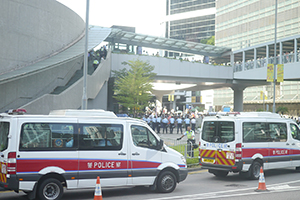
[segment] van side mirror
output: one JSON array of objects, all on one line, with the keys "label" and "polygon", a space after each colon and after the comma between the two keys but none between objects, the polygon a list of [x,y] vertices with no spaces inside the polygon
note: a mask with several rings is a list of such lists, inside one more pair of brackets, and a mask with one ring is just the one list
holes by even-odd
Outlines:
[{"label": "van side mirror", "polygon": [[161,139],[160,139],[157,146],[157,150],[162,150],[163,148],[164,141]]}]

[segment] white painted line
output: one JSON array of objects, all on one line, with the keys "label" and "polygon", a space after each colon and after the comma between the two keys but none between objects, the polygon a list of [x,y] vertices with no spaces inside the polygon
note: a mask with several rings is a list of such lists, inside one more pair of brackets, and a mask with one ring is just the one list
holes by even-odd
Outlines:
[{"label": "white painted line", "polygon": [[[262,194],[262,192],[255,192],[254,190],[258,189],[256,188],[258,187],[253,187],[249,188],[246,188],[233,190],[219,191],[217,192],[201,193],[189,195],[184,195],[176,196],[166,197],[151,199],[146,199],[149,200],[176,200],[176,199],[180,200],[185,199],[194,200],[209,199],[226,197],[239,196],[253,195]],[[293,181],[275,184],[268,186],[267,187],[268,192],[284,192],[291,191],[300,190],[300,186],[289,186],[288,184],[296,183],[300,183],[300,180],[296,180],[298,181]],[[249,191],[248,193],[244,193],[244,191]],[[243,193],[238,193],[238,192],[242,192]],[[254,192],[249,192],[252,191]]]}]

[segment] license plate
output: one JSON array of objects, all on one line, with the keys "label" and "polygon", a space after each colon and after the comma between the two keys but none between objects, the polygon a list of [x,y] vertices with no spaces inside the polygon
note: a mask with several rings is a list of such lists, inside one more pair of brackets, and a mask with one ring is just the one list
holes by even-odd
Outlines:
[{"label": "license plate", "polygon": [[214,164],[215,160],[213,159],[202,158],[202,162],[205,163],[209,163]]},{"label": "license plate", "polygon": [[226,159],[230,159],[233,160],[234,158],[234,153],[230,152],[226,152]]}]

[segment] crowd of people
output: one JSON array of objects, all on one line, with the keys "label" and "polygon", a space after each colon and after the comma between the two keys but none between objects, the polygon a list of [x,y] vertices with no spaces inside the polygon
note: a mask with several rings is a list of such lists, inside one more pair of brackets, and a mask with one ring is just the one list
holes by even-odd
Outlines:
[{"label": "crowd of people", "polygon": [[93,65],[95,71],[96,69],[102,60],[105,60],[107,55],[107,45],[103,45],[101,48],[95,51],[93,50],[89,52],[89,58],[92,58],[93,60]]}]

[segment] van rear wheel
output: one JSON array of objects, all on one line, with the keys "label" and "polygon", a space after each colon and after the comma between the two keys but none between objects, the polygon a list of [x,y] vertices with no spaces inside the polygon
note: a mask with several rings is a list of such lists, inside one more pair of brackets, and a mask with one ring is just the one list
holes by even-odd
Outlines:
[{"label": "van rear wheel", "polygon": [[253,180],[255,180],[259,178],[260,173],[260,169],[262,166],[262,164],[260,162],[256,161],[254,161],[251,166],[250,169],[250,174],[249,178]]},{"label": "van rear wheel", "polygon": [[41,200],[57,200],[61,199],[61,198],[63,194],[63,187],[61,183],[61,182],[56,179],[52,178],[48,178],[50,179],[46,179],[39,185],[37,195],[38,193],[38,199]]},{"label": "van rear wheel", "polygon": [[157,185],[158,190],[163,193],[169,193],[173,191],[176,187],[176,178],[174,174],[171,172],[169,171],[165,171],[161,173],[158,178]]}]

